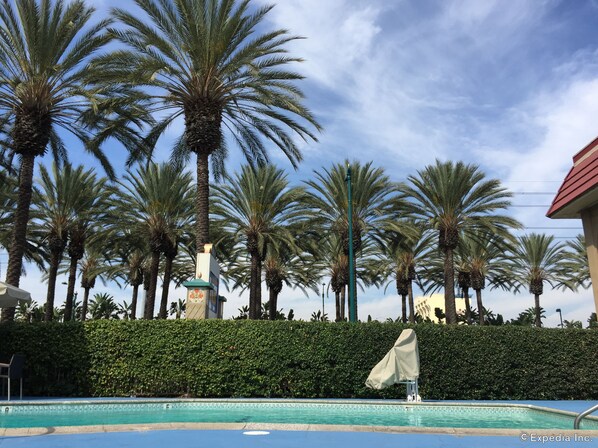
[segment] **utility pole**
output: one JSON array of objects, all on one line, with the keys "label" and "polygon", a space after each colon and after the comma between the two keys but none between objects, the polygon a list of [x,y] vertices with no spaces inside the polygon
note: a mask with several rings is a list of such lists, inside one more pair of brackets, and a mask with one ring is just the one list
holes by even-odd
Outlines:
[{"label": "utility pole", "polygon": [[354,258],[353,235],[353,217],[352,196],[351,167],[348,165],[347,170],[346,180],[348,188],[348,227],[349,275],[349,322],[357,322],[356,308],[355,287],[355,271]]}]

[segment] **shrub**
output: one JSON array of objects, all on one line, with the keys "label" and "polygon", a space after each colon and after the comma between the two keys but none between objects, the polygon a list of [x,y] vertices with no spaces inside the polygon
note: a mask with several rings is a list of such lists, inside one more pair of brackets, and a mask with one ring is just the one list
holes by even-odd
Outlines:
[{"label": "shrub", "polygon": [[[27,355],[25,393],[34,395],[99,396],[175,396],[210,397],[395,398],[404,396],[405,387],[395,386],[383,391],[374,391],[363,386],[369,371],[387,352],[405,326],[401,324],[372,322],[367,324],[273,321],[187,321],[183,320],[131,321],[104,320],[84,323],[54,324],[18,324],[0,325],[0,353],[22,352]],[[424,325],[413,326],[418,336],[421,362],[420,393],[426,399],[598,399],[598,383],[594,382],[598,366],[598,332],[583,330],[541,329],[511,326],[493,327]]]}]

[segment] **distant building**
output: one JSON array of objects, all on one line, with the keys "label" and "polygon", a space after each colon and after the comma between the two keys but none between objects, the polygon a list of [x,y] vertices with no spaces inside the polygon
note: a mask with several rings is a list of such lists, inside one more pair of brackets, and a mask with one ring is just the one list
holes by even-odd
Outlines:
[{"label": "distant building", "polygon": [[590,273],[596,310],[598,314],[598,138],[596,138],[573,157],[573,165],[562,184],[547,214],[548,217],[556,219],[577,219],[581,218],[583,226]]},{"label": "distant building", "polygon": [[[422,296],[415,298],[415,310],[424,320],[428,318],[435,323],[440,323],[436,315],[435,309],[438,308],[445,314],[445,302],[444,293],[437,293],[428,297]],[[455,298],[456,314],[464,314],[466,309],[465,304],[465,300],[462,298]],[[443,323],[447,322],[443,318]]]}]

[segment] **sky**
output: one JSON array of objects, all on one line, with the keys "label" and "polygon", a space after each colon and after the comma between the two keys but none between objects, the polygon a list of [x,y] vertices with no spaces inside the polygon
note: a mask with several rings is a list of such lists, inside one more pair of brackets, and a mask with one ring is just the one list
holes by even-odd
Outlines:
[{"label": "sky", "polygon": [[[302,144],[304,160],[296,172],[286,159],[272,150],[272,161],[288,172],[291,180],[297,184],[313,175],[313,171],[349,159],[384,167],[391,180],[400,181],[438,159],[478,164],[488,176],[500,179],[515,194],[510,211],[529,231],[552,233],[561,240],[582,233],[580,220],[550,220],[544,216],[572,162],[572,157],[598,134],[598,0],[278,0],[254,0],[255,5],[277,3],[267,17],[265,27],[286,29],[305,38],[288,45],[291,54],[306,59],[293,68],[307,78],[300,84],[306,95],[306,103],[324,127],[317,143]],[[565,292],[546,289],[540,301],[547,314],[545,325],[554,326],[560,321],[555,309],[562,309],[564,319],[586,321],[594,307],[591,291]],[[400,299],[391,286],[387,291],[374,289],[358,293],[360,319],[396,317],[400,314]],[[509,320],[534,304],[532,295],[485,291],[485,306]],[[284,287],[278,305],[305,319],[321,307],[321,295],[313,293],[308,296]],[[46,289],[34,267],[28,267],[28,275],[21,280],[22,287],[31,290],[39,303],[44,301]],[[226,292],[225,318],[238,314],[236,310],[247,303],[247,295]],[[184,129],[179,121],[159,143],[158,160],[169,159],[169,143]],[[102,17],[113,5],[132,9],[133,0],[90,0]],[[93,292],[109,292],[119,300],[130,300],[130,290],[98,284]],[[107,152],[122,171],[122,156],[118,148],[107,148]],[[232,171],[243,162],[238,151],[231,151],[229,162]],[[94,165],[88,157],[71,153],[71,161]],[[333,315],[333,296],[325,299],[327,312]],[[184,289],[171,293],[171,300],[184,297]],[[0,259],[5,269],[6,251]],[[58,298],[66,291],[58,289]]]}]

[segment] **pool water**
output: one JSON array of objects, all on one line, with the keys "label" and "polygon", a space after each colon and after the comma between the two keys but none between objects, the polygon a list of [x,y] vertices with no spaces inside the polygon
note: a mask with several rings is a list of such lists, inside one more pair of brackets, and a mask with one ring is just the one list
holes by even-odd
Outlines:
[{"label": "pool water", "polygon": [[[438,405],[391,403],[377,404],[348,402],[342,403],[335,402],[251,401],[170,401],[65,402],[61,403],[3,404],[0,408],[0,428],[130,424],[193,422],[232,423],[272,423],[397,426],[472,428],[541,429],[573,429],[573,417],[562,413],[545,411],[524,406],[476,405]],[[581,428],[598,430],[598,419],[585,419]]]}]

